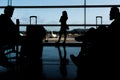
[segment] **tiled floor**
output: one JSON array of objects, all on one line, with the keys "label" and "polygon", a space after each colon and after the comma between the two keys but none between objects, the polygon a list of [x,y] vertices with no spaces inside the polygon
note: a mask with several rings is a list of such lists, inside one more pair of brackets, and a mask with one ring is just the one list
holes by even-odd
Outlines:
[{"label": "tiled floor", "polygon": [[51,61],[47,62],[43,61],[43,74],[44,72],[46,76],[49,77],[60,78],[73,79],[76,77],[76,70],[77,68],[70,60],[69,58],[68,64],[65,65],[61,63],[60,65],[60,61],[51,62],[53,61]]},{"label": "tiled floor", "polygon": [[0,80],[2,79],[7,80],[18,80],[20,79],[25,80],[30,78],[32,80],[37,80],[35,79],[40,80],[38,79],[42,80],[46,79],[44,80],[74,80],[76,78],[77,72],[76,73],[77,69],[77,68],[74,64],[70,63],[66,65],[59,65],[61,64],[57,61],[53,62],[54,61],[50,62],[52,61],[44,61],[43,60],[42,65],[32,65],[32,67],[30,66],[28,66],[22,70],[21,71],[16,69],[18,71],[7,71],[9,70],[5,67],[2,67],[1,65],[0,69],[0,73],[2,74],[0,74],[2,77],[1,76]]},{"label": "tiled floor", "polygon": [[[70,58],[70,52],[72,53],[72,51],[71,51],[69,51],[73,49],[73,51],[74,53],[74,51],[78,53],[79,52],[79,48],[75,50],[74,48],[67,48],[66,51],[67,49],[67,53],[66,57],[67,61],[66,63],[63,63],[65,59],[63,61],[60,56],[60,55],[63,56],[64,56],[64,49],[62,48],[60,48],[62,53],[60,54],[57,48],[53,47],[52,48],[50,47],[48,51],[48,48],[44,48],[43,53],[43,57],[41,61],[40,60],[40,64],[30,65],[28,65],[21,69],[19,69],[19,66],[15,67],[17,69],[15,69],[11,71],[7,70],[7,68],[5,67],[0,67],[0,80],[28,80],[26,79],[35,80],[75,80],[77,76],[77,68],[72,62]],[[77,55],[76,53],[75,55]],[[55,51],[52,51],[53,50]]]},{"label": "tiled floor", "polygon": [[77,67],[73,64],[64,65],[56,64],[43,64],[43,72],[46,78],[51,79],[60,80],[58,79],[63,80],[63,79],[70,80],[71,79],[72,80],[76,78],[76,71]]}]

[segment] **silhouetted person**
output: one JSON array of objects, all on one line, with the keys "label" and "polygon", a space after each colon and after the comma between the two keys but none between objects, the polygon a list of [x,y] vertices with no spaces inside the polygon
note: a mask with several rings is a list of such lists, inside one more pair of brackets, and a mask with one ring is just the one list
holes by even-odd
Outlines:
[{"label": "silhouetted person", "polygon": [[83,42],[81,46],[81,50],[78,55],[79,56],[74,56],[72,53],[70,56],[73,62],[74,63],[78,66],[82,65],[91,64],[95,64],[95,62],[91,60],[90,59],[90,55],[92,59],[93,58],[94,58],[95,55],[93,54],[95,53],[94,50],[96,44],[95,41],[95,35],[96,37],[95,33],[96,35],[96,30],[94,28],[90,28],[83,36],[81,36],[80,40],[81,38],[80,42],[82,39],[82,43]]},{"label": "silhouetted person", "polygon": [[62,57],[62,52],[60,48],[60,46],[57,46],[59,52],[60,62],[60,71],[63,77],[66,78],[67,74],[67,69],[66,65],[68,64],[68,60],[66,58],[67,53],[66,52],[66,46],[63,46],[64,52],[63,56]]},{"label": "silhouetted person", "polygon": [[[100,77],[98,74],[100,72],[105,72],[106,70],[105,65],[107,64],[106,61],[106,60],[108,56],[105,56],[110,54],[105,52],[108,52],[106,51],[107,45],[106,43],[107,39],[106,40],[107,36],[108,30],[106,26],[102,25],[97,28],[98,29],[91,28],[83,35],[85,36],[81,36],[80,38],[76,38],[81,40],[80,41],[82,40],[83,42],[81,46],[81,50],[78,55],[79,56],[70,55],[71,59],[73,62],[77,67],[77,78],[76,78],[77,80],[81,79],[82,80],[82,79],[86,80],[88,76],[90,80],[91,79],[96,79],[94,80],[98,79],[93,76],[97,76],[102,78],[104,76],[103,73]],[[97,68],[101,67],[100,68],[100,69]]]},{"label": "silhouetted person", "polygon": [[63,10],[62,15],[60,18],[59,22],[61,23],[61,27],[59,33],[59,38],[57,43],[59,43],[61,39],[63,33],[64,36],[64,40],[63,43],[67,42],[66,41],[67,35],[67,29],[69,29],[68,25],[67,24],[68,17],[67,12],[68,11],[64,11]]},{"label": "silhouetted person", "polygon": [[18,35],[19,37],[18,30],[18,29],[14,22],[13,22],[11,18],[13,14],[14,10],[14,7],[10,6],[6,6],[8,7],[5,7],[4,12],[4,14],[1,14],[0,17],[0,42],[1,52],[0,50],[1,54],[0,52],[1,55],[4,54],[5,50],[4,52],[5,48],[12,48],[10,49],[15,48],[15,47],[17,40]]},{"label": "silhouetted person", "polygon": [[108,32],[109,30],[108,36],[108,40],[107,45],[108,43],[108,49],[107,47],[109,55],[108,57],[109,63],[110,66],[111,64],[114,65],[114,70],[113,68],[114,71],[119,69],[119,65],[118,64],[120,60],[119,57],[120,50],[119,52],[119,46],[118,48],[120,41],[119,43],[120,30],[119,32],[120,22],[120,15],[119,8],[117,7],[112,7],[110,10],[110,20],[112,20],[112,22],[108,27]]}]

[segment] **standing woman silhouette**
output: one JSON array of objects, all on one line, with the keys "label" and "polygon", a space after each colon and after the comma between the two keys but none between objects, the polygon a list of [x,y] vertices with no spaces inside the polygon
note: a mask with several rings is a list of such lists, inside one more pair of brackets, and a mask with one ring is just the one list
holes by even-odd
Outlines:
[{"label": "standing woman silhouette", "polygon": [[58,44],[60,41],[63,33],[64,36],[64,40],[63,43],[67,42],[66,41],[67,35],[67,29],[69,29],[68,25],[67,24],[68,17],[67,12],[68,11],[64,11],[63,10],[62,15],[60,18],[59,22],[61,23],[61,27],[59,33],[59,38],[57,42]]}]

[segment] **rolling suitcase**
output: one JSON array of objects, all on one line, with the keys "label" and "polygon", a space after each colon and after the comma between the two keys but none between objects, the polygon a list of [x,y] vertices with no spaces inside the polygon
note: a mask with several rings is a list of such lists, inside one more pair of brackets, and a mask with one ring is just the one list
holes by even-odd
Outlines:
[{"label": "rolling suitcase", "polygon": [[[46,35],[46,31],[44,27],[40,25],[37,25],[37,16],[30,16],[30,25],[27,26],[27,33],[26,31],[27,37],[27,41],[26,41],[28,48],[28,52],[30,57],[34,59],[31,60],[35,60],[36,63],[38,61],[35,59],[39,59],[39,57],[42,57],[43,45],[43,40]],[[32,23],[32,19],[36,19],[35,20],[34,22],[36,23]]]}]

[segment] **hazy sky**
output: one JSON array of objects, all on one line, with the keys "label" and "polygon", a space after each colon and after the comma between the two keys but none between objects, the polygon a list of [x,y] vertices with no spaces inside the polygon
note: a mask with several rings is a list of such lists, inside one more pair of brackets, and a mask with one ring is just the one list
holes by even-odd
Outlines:
[{"label": "hazy sky", "polygon": [[[80,5],[84,3],[84,0],[12,0],[12,4],[15,5],[64,5],[62,4],[69,5],[69,4],[72,5],[70,4]],[[86,0],[86,3],[89,4],[119,4],[120,2],[120,0]],[[0,0],[1,5],[7,5],[8,0]]]},{"label": "hazy sky", "polygon": [[[38,17],[38,24],[59,24],[59,19],[63,10],[66,10],[68,14],[68,24],[83,24],[84,22],[84,9],[82,8],[76,8],[78,9],[72,8],[59,8],[61,9],[55,8],[47,8],[49,9],[45,8],[44,9],[38,8],[40,9],[15,9],[14,14],[12,18],[15,21],[17,18],[21,20],[20,21],[21,23],[25,23],[29,24],[30,23],[29,20],[29,16],[33,16],[33,15]],[[12,0],[12,5],[15,6],[23,6],[21,5],[28,6],[26,5],[33,6],[50,5],[84,5],[84,0]],[[109,14],[110,8],[88,8],[86,9],[87,11],[87,16],[86,14],[87,18],[86,23],[89,24],[95,24],[96,22],[96,16],[102,16],[103,18],[103,24],[107,23],[108,24],[110,23],[109,16]],[[86,0],[86,4],[89,5],[112,5],[110,4],[114,5],[114,4],[118,5],[120,4],[120,0]],[[8,5],[8,0],[0,0],[0,6],[4,6]],[[0,13],[3,13],[3,9],[0,9]],[[55,27],[54,29],[56,29]]]}]

